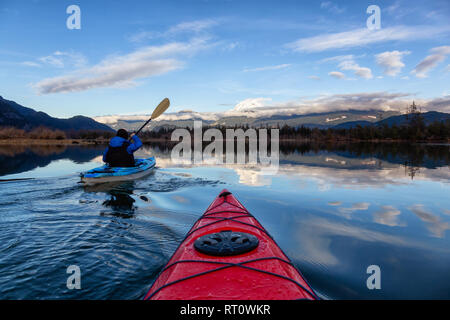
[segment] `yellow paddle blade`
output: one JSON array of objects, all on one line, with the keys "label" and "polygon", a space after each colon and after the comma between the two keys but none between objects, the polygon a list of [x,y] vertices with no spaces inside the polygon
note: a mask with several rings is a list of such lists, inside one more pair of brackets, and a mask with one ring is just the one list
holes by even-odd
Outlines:
[{"label": "yellow paddle blade", "polygon": [[170,102],[168,98],[164,98],[166,99],[163,99],[153,112],[151,116],[151,118],[152,120],[158,117],[167,110],[170,105]]}]

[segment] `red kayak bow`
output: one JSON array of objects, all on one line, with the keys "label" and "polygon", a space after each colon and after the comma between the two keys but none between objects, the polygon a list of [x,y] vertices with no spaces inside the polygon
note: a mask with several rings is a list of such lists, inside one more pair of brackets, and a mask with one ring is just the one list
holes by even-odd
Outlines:
[{"label": "red kayak bow", "polygon": [[201,218],[195,223],[149,290],[144,299],[167,300],[282,300],[303,299],[314,300],[318,298],[306,281],[264,228],[229,191],[223,190],[208,208]]}]

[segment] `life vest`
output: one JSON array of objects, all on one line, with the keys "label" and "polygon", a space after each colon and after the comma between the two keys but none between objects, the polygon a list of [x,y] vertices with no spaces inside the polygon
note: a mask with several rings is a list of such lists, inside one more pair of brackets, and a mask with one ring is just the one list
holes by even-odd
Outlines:
[{"label": "life vest", "polygon": [[135,160],[133,154],[128,154],[127,149],[130,144],[128,141],[124,141],[122,145],[117,147],[112,147],[110,144],[105,158],[105,162],[107,163],[112,167],[131,167],[135,166]]}]

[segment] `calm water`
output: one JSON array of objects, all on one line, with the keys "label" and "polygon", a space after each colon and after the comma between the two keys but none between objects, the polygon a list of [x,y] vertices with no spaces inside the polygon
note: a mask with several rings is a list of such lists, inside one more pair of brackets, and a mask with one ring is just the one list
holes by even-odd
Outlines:
[{"label": "calm water", "polygon": [[[143,297],[156,275],[169,258],[190,227],[223,188],[228,188],[260,221],[303,273],[318,294],[327,299],[345,299],[450,298],[450,145],[375,145],[334,146],[286,145],[282,149],[279,173],[274,176],[263,176],[256,166],[178,166],[171,163],[169,150],[165,147],[146,147],[139,155],[156,155],[157,167],[151,175],[135,182],[85,188],[79,182],[78,172],[100,165],[103,147],[0,147],[0,299],[138,299]],[[81,269],[81,290],[69,290],[66,286],[68,265],[78,265]],[[381,269],[381,290],[368,290],[366,268],[377,264]]]}]

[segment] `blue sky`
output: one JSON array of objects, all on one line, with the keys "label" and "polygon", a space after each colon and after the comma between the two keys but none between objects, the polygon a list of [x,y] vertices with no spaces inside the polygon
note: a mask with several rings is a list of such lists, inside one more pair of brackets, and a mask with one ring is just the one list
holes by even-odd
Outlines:
[{"label": "blue sky", "polygon": [[[447,0],[419,1],[222,1],[46,1],[42,0],[26,1],[0,0],[0,93],[3,97],[58,117],[65,117],[81,114],[88,116],[149,113],[162,98],[169,97],[172,102],[171,111],[190,110],[201,112],[220,112],[264,107],[279,110],[297,108],[303,113],[345,108],[350,105],[359,108],[401,108],[415,98],[428,108],[450,112],[450,4]],[[81,30],[69,30],[66,26],[66,7],[74,4],[81,8]],[[367,6],[374,4],[381,8],[381,30],[367,30]]]}]

